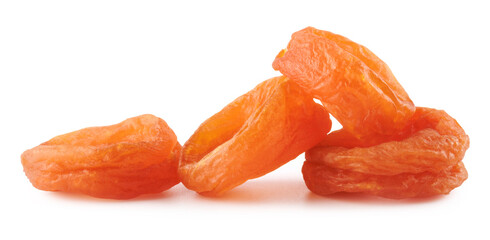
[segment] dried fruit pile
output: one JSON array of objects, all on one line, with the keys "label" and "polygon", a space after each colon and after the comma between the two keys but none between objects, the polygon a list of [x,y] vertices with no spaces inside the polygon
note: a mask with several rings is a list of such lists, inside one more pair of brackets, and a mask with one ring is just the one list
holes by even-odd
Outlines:
[{"label": "dried fruit pile", "polygon": [[[462,161],[470,140],[456,120],[443,111],[415,106],[386,64],[365,47],[338,35],[309,27],[293,34],[288,47],[280,52],[273,63],[273,67],[284,75],[266,80],[247,93],[239,97],[203,123],[181,148],[173,132],[163,120],[151,115],[142,115],[111,126],[88,128],[56,137],[23,153],[21,158],[25,173],[33,185],[41,190],[75,192],[103,198],[125,199],[148,193],[157,193],[168,189],[181,181],[188,188],[205,195],[220,195],[250,179],[262,176],[306,152],[306,159],[302,171],[307,188],[318,194],[326,195],[338,192],[362,192],[388,198],[421,197],[447,193],[461,185],[468,175]],[[342,124],[343,129],[329,133],[331,126],[329,112]],[[314,102],[314,98],[319,99],[323,105]]]},{"label": "dried fruit pile", "polygon": [[366,48],[341,36],[309,27],[293,34],[292,38],[286,49],[280,52],[273,63],[273,67],[300,85],[311,95],[321,100],[325,107],[342,125],[343,129],[331,133],[316,147],[306,152],[306,160],[303,167],[303,174],[306,184],[310,190],[318,194],[325,195],[337,192],[363,192],[389,198],[421,197],[448,193],[456,187],[460,186],[467,177],[466,169],[461,161],[469,144],[469,138],[456,121],[443,111],[427,108],[415,107],[386,64]]}]

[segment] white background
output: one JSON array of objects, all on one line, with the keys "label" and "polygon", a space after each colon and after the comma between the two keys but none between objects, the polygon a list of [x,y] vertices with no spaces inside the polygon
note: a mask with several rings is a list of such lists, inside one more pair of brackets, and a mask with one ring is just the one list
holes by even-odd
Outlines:
[{"label": "white background", "polygon": [[[0,239],[24,238],[53,239],[134,238],[171,239],[212,237],[229,239],[288,238],[300,239],[377,238],[409,239],[430,237],[439,239],[464,238],[470,234],[477,238],[488,239],[489,193],[489,170],[488,123],[490,43],[488,6],[482,1],[408,1],[404,3],[393,1],[316,1],[267,1],[237,3],[233,1],[174,1],[85,1],[0,1],[0,149],[2,154],[0,164]],[[187,190],[180,184],[165,193],[125,201],[103,200],[83,196],[39,191],[31,186],[22,169],[19,154],[57,135],[90,126],[110,125],[140,114],[151,113],[164,119],[175,131],[181,144],[185,142],[199,124],[234,99],[265,79],[279,75],[270,67],[276,55],[288,42],[292,33],[307,26],[311,26],[341,34],[368,47],[389,65],[416,105],[443,109],[459,121],[471,138],[471,146],[464,160],[469,173],[469,179],[447,196],[424,199],[395,201],[360,195],[337,195],[330,197],[320,197],[309,192],[304,185],[300,171],[303,155],[264,177],[247,182],[220,199],[205,198]]]}]

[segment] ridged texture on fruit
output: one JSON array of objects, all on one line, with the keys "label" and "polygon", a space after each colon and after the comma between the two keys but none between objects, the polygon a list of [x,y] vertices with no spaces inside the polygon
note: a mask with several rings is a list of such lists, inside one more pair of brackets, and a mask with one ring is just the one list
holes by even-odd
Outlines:
[{"label": "ridged texture on fruit", "polygon": [[206,195],[219,195],[237,186],[250,179],[259,177],[281,166],[315,145],[324,138],[330,129],[331,123],[328,113],[322,106],[317,104],[294,83],[283,77],[276,77],[263,82],[249,92],[235,100],[215,115],[203,122],[183,147],[179,170],[179,174],[183,183],[187,188]]},{"label": "ridged texture on fruit", "polygon": [[415,107],[408,95],[396,79],[387,65],[375,55],[365,47],[339,35],[309,27],[293,34],[287,48],[280,52],[273,63],[273,67],[289,78],[297,83],[309,94],[322,101],[327,110],[342,124],[345,129],[358,138],[373,135],[392,135],[405,126],[415,111]]},{"label": "ridged texture on fruit", "polygon": [[152,115],[141,115],[110,126],[87,128],[70,133],[58,136],[32,149],[26,151],[22,154],[21,158],[25,173],[35,188],[43,190],[54,191],[75,192],[101,198],[124,199],[132,198],[141,194],[162,192],[179,183],[177,170],[181,147],[174,133],[163,120]]},{"label": "ridged texture on fruit", "polygon": [[444,111],[418,107],[410,123],[398,135],[385,139],[377,138],[363,143],[343,129],[329,134],[320,144],[306,152],[306,161],[303,168],[303,176],[308,187],[314,192],[321,194],[328,194],[341,191],[352,192],[365,192],[386,197],[395,198],[416,197],[447,193],[461,184],[467,177],[467,173],[462,162],[465,152],[469,146],[469,138],[459,124]]}]

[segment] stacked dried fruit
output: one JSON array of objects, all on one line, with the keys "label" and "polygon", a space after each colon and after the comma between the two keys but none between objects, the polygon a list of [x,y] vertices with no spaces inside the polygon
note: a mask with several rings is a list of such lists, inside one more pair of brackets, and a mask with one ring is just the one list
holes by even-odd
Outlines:
[{"label": "stacked dried fruit", "polygon": [[272,66],[300,85],[311,95],[321,100],[325,107],[342,125],[343,129],[331,133],[316,147],[307,151],[303,171],[304,180],[311,191],[323,195],[339,192],[363,192],[389,198],[421,197],[448,193],[463,182],[467,177],[466,169],[461,161],[469,144],[469,138],[456,121],[443,111],[427,108],[415,107],[386,64],[365,47],[338,35],[309,27],[293,34],[287,49],[279,53]]},{"label": "stacked dried fruit", "polygon": [[[22,162],[26,174],[34,186],[43,190],[77,192],[97,197],[123,199],[166,190],[181,181],[187,188],[206,195],[219,195],[247,181],[272,171],[306,151],[303,173],[306,184],[311,191],[323,195],[339,192],[363,192],[389,198],[420,197],[448,193],[467,179],[467,173],[461,161],[469,144],[469,138],[455,120],[443,111],[426,108],[416,107],[391,72],[387,65],[366,48],[338,35],[310,27],[295,33],[287,48],[279,53],[272,66],[285,75],[267,80],[233,102],[204,122],[181,148],[175,135],[164,121],[151,115],[143,115],[112,126],[89,128],[56,137],[22,154]],[[329,112],[343,125],[343,129],[327,134],[331,127]],[[319,99],[324,106],[314,103],[313,98]]]}]

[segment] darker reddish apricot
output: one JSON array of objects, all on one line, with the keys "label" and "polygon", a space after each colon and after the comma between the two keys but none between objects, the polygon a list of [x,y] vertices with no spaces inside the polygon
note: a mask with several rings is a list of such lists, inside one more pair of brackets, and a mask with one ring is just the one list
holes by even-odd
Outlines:
[{"label": "darker reddish apricot", "polygon": [[[386,197],[399,198],[421,196],[426,196],[439,193],[446,193],[458,186],[466,179],[467,174],[461,161],[469,145],[469,138],[456,121],[443,111],[427,108],[418,108],[411,120],[411,124],[406,127],[397,135],[385,140],[374,137],[369,141],[362,142],[344,130],[331,133],[316,147],[306,152],[306,160],[303,170],[303,174],[308,187],[313,191],[322,194],[332,193],[337,191],[366,192]],[[398,189],[395,184],[399,184]]]},{"label": "darker reddish apricot", "polygon": [[377,175],[358,172],[333,168],[326,165],[310,161],[305,161],[302,171],[306,185],[313,192],[320,195],[327,195],[339,192],[360,192],[387,198],[397,199],[417,197],[427,197],[442,194],[448,194],[450,191],[459,186],[467,179],[468,174],[462,162],[456,164],[448,167],[442,171],[436,172],[406,173],[402,173],[395,175]]}]

